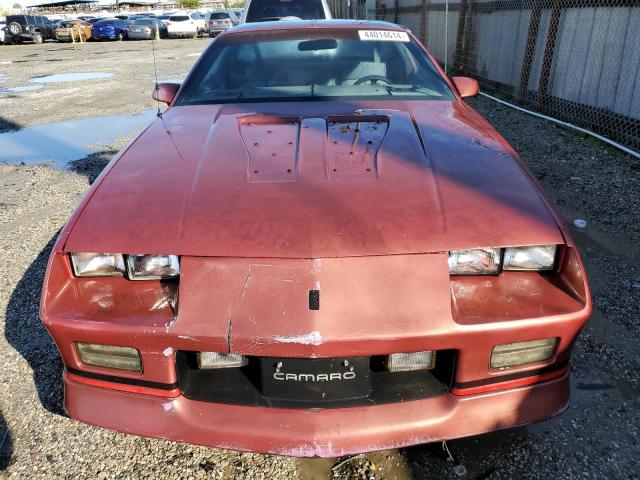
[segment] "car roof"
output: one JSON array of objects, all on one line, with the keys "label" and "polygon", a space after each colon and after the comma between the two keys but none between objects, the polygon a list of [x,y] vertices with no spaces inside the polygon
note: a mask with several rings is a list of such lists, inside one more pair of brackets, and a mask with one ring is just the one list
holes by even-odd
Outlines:
[{"label": "car roof", "polygon": [[354,20],[348,20],[330,19],[328,20],[286,20],[263,22],[245,23],[236,27],[226,33],[228,34],[268,30],[294,30],[317,29],[334,29],[357,30],[365,28],[390,30],[399,31],[407,31],[406,27],[388,22],[380,21]]}]

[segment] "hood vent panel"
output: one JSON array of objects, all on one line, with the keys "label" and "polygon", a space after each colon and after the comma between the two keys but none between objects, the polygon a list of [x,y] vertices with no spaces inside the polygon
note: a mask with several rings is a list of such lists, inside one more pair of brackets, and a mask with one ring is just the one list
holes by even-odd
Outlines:
[{"label": "hood vent panel", "polygon": [[388,118],[374,116],[361,118],[357,117],[351,119],[345,118],[331,118],[327,119],[328,142],[327,146],[328,164],[328,177],[335,180],[374,179],[379,175],[379,166],[377,160],[377,153],[388,128]]},{"label": "hood vent panel", "polygon": [[249,156],[247,175],[247,182],[291,182],[296,180],[297,173],[297,157],[300,122],[286,119],[260,119],[255,122],[245,119],[239,125],[241,135]]}]

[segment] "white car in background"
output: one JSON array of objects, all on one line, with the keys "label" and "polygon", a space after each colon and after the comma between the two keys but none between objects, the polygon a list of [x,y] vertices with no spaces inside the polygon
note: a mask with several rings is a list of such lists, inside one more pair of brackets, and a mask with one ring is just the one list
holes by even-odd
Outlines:
[{"label": "white car in background", "polygon": [[4,45],[5,36],[5,32],[6,22],[2,21],[0,21],[0,45]]},{"label": "white car in background", "polygon": [[198,12],[191,12],[189,13],[179,13],[171,16],[166,23],[169,37],[193,37],[200,36],[206,32],[206,21]]},{"label": "white car in background", "polygon": [[240,23],[272,21],[291,19],[311,20],[324,19],[332,19],[332,15],[327,0],[247,0]]}]

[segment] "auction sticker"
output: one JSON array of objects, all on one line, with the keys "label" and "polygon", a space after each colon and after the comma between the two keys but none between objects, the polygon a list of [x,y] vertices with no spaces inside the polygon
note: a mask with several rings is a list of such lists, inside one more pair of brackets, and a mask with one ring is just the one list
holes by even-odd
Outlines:
[{"label": "auction sticker", "polygon": [[369,30],[358,30],[360,40],[369,41],[380,41],[403,42],[409,42],[410,39],[407,33],[402,31]]}]

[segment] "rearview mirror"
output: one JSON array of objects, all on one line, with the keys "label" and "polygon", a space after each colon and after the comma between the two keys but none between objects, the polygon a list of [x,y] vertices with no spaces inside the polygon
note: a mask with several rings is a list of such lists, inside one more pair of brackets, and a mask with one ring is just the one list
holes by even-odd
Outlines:
[{"label": "rearview mirror", "polygon": [[173,100],[176,94],[180,87],[180,84],[174,83],[160,83],[162,84],[157,84],[152,96],[153,99],[163,103],[170,104]]},{"label": "rearview mirror", "polygon": [[452,77],[452,81],[458,92],[462,98],[465,98],[477,96],[479,92],[479,86],[478,82],[474,79],[467,77]]},{"label": "rearview mirror", "polygon": [[335,50],[338,46],[336,39],[317,39],[315,40],[311,40],[303,41],[298,44],[298,51],[308,51],[331,50]]}]

